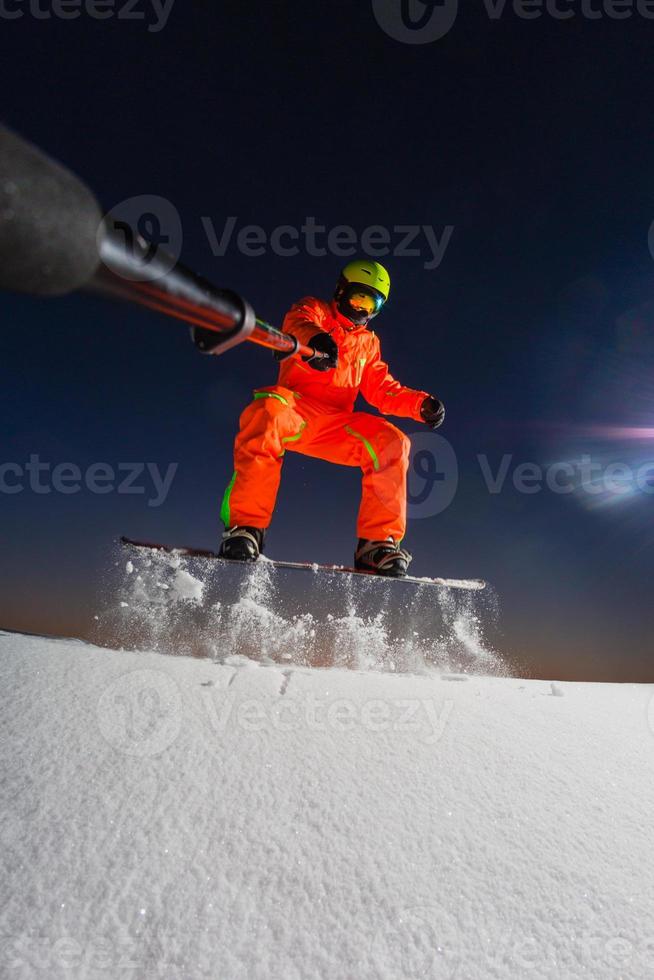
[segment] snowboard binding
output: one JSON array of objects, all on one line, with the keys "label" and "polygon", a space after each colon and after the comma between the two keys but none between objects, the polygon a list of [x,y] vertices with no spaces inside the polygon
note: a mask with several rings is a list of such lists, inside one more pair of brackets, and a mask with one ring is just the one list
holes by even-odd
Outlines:
[{"label": "snowboard binding", "polygon": [[262,552],[265,532],[261,529],[249,526],[235,526],[224,531],[219,552],[219,557],[229,560],[238,561],[256,561]]},{"label": "snowboard binding", "polygon": [[368,572],[383,576],[397,578],[406,576],[409,564],[413,557],[408,550],[402,548],[390,537],[384,540],[373,540],[359,539],[355,556],[355,570]]}]

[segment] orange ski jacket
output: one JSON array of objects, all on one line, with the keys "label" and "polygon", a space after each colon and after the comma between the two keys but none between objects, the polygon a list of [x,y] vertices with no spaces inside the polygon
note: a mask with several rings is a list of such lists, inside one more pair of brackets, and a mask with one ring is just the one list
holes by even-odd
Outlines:
[{"label": "orange ski jacket", "polygon": [[282,330],[298,338],[305,345],[321,330],[329,333],[339,349],[337,368],[318,372],[296,356],[281,362],[278,383],[318,405],[323,412],[351,412],[358,393],[383,414],[411,418],[421,422],[420,408],[428,393],[403,386],[391,376],[386,363],[382,360],[379,340],[375,333],[362,326],[355,325],[339,312],[334,302],[328,303],[313,297],[306,297],[294,305],[284,319]]}]

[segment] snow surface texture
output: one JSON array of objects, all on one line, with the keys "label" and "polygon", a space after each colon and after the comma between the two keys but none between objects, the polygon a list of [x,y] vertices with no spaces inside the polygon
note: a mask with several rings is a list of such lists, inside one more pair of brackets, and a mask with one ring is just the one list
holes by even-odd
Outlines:
[{"label": "snow surface texture", "polygon": [[0,747],[3,794],[0,976],[14,978],[213,978],[282,978],[286,980],[436,978],[475,980],[542,978],[651,978],[654,974],[654,884],[652,843],[654,715],[651,686],[560,683],[443,674],[422,676],[263,665],[237,656],[226,662],[99,649],[82,643],[0,633],[0,681],[4,695]]},{"label": "snow surface texture", "polygon": [[237,653],[262,661],[317,666],[343,666],[399,672],[420,671],[435,664],[442,669],[502,674],[505,666],[484,637],[484,626],[497,618],[496,600],[492,592],[473,592],[383,580],[375,577],[332,575],[324,572],[275,568],[269,561],[231,567],[206,560],[158,552],[132,551],[127,561],[123,549],[117,562],[119,584],[117,605],[104,616],[97,636],[112,646],[206,656],[221,662]]}]

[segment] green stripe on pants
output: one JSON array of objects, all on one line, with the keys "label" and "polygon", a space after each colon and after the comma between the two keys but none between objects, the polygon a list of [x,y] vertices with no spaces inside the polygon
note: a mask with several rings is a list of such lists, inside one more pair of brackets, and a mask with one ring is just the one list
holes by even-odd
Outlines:
[{"label": "green stripe on pants", "polygon": [[345,431],[351,435],[362,441],[365,447],[372,459],[375,471],[379,471],[380,467],[379,461],[375,451],[368,439],[348,426],[345,426]]},{"label": "green stripe on pants", "polygon": [[229,484],[225,491],[222,502],[220,514],[221,519],[226,528],[231,526],[230,502],[231,494],[237,477],[237,473],[235,470]]}]

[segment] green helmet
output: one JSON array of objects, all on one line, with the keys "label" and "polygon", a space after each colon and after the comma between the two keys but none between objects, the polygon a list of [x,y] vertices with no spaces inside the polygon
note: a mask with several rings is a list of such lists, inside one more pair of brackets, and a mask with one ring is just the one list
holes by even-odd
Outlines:
[{"label": "green helmet", "polygon": [[364,325],[379,313],[387,300],[390,290],[390,279],[387,271],[382,265],[372,260],[358,259],[347,264],[341,273],[334,297],[339,311],[354,324]]},{"label": "green helmet", "polygon": [[350,283],[364,284],[374,289],[382,295],[384,302],[387,301],[390,291],[390,278],[386,269],[378,262],[365,259],[356,259],[345,266],[341,273],[341,277]]}]

